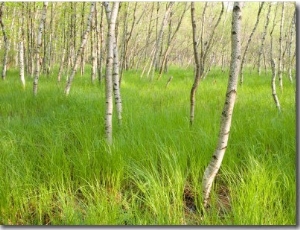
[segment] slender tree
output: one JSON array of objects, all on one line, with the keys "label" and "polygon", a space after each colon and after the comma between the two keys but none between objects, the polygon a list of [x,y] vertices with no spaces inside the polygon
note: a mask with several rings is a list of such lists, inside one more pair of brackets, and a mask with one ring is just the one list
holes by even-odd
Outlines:
[{"label": "slender tree", "polygon": [[154,57],[153,55],[152,65],[151,65],[148,73],[150,73],[150,70],[152,70],[151,76],[151,80],[153,80],[155,68],[157,67],[157,63],[160,50],[161,50],[162,40],[164,28],[167,23],[167,21],[169,17],[172,7],[174,4],[174,2],[170,2],[168,5],[161,24],[156,41],[155,46]]},{"label": "slender tree", "polygon": [[285,3],[283,1],[282,4],[282,9],[280,25],[279,45],[279,49],[278,66],[279,67],[278,69],[279,85],[281,90],[283,90],[282,71],[283,73],[283,47],[282,36],[283,32],[284,16]]},{"label": "slender tree", "polygon": [[113,104],[113,71],[114,53],[115,31],[117,15],[118,15],[119,3],[117,2],[113,2],[112,9],[107,1],[102,4],[104,5],[108,24],[107,41],[107,49],[106,70],[105,79],[106,85],[105,83],[106,105],[105,125],[105,129],[106,139],[108,144],[112,144],[112,126]]},{"label": "slender tree", "polygon": [[220,167],[227,147],[231,125],[232,116],[236,97],[237,91],[237,86],[239,73],[240,69],[241,53],[240,39],[241,35],[241,18],[242,14],[241,9],[241,2],[235,2],[233,8],[232,20],[231,39],[231,56],[230,71],[227,89],[225,102],[222,113],[221,118],[221,123],[218,140],[217,147],[209,164],[204,173],[203,182],[203,204],[206,209],[209,205],[209,197],[212,185],[216,175]]},{"label": "slender tree", "polygon": [[3,62],[2,75],[2,77],[3,81],[6,77],[7,68],[8,54],[9,46],[9,42],[5,28],[2,18],[3,18],[3,14],[4,2],[1,2],[0,7],[0,23],[3,35],[5,47]]},{"label": "slender tree", "polygon": [[[194,82],[191,89],[190,98],[190,125],[192,125],[194,121],[195,105],[196,97],[196,93],[200,80],[203,76],[205,68],[205,62],[214,40],[215,31],[221,20],[224,10],[224,4],[222,1],[222,8],[216,23],[212,29],[208,39],[206,43],[206,41],[204,41],[204,33],[205,27],[204,29],[205,21],[205,14],[207,7],[208,3],[207,2],[205,3],[202,15],[202,20],[201,33],[198,40],[196,37],[196,28],[195,9],[193,1],[191,4],[191,14],[193,34],[193,45],[195,64],[196,68]],[[200,43],[200,54],[198,54],[198,47]]]},{"label": "slender tree", "polygon": [[39,76],[40,72],[41,62],[40,53],[40,49],[42,45],[42,40],[43,28],[45,24],[46,16],[47,12],[48,2],[44,2],[43,4],[43,8],[40,25],[39,25],[37,41],[36,50],[35,48],[36,61],[35,74],[33,84],[33,93],[35,96],[37,95],[38,85]]},{"label": "slender tree", "polygon": [[71,86],[73,80],[79,64],[82,51],[86,44],[87,43],[88,35],[90,31],[91,24],[92,18],[94,14],[95,2],[92,2],[91,5],[90,9],[90,13],[87,22],[87,28],[84,34],[82,39],[81,44],[77,53],[70,77],[68,79],[65,89],[65,94],[68,95],[69,95],[70,90]]},{"label": "slender tree", "polygon": [[255,32],[258,24],[260,20],[260,15],[265,2],[261,2],[259,6],[258,12],[255,24],[251,33],[249,37],[243,54],[241,63],[240,80],[240,85],[244,84],[243,83],[244,78],[243,75],[243,67],[245,62],[247,51],[249,47],[250,43]]},{"label": "slender tree", "polygon": [[270,2],[269,4],[268,11],[266,15],[266,19],[264,27],[264,30],[262,36],[261,43],[259,51],[258,60],[258,73],[260,76],[261,72],[261,60],[264,49],[266,34],[267,34],[267,30],[269,23],[269,18],[271,10],[271,8],[272,4]]}]

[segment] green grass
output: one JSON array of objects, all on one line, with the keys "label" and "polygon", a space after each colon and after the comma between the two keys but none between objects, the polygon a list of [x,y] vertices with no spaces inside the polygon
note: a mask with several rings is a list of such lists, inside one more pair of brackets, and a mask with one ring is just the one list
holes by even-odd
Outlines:
[{"label": "green grass", "polygon": [[[220,121],[227,84],[228,72],[223,73],[217,69],[212,70],[200,84],[197,93],[195,120],[193,127],[189,127],[189,94],[193,79],[193,70],[183,70],[173,67],[168,74],[163,76],[160,80],[151,82],[146,78],[140,78],[140,72],[130,71],[125,73],[122,84],[123,120],[121,128],[114,117],[113,133],[114,141],[112,147],[106,144],[104,138],[104,86],[96,83],[92,85],[88,73],[84,76],[76,75],[69,97],[63,95],[64,81],[58,84],[55,75],[40,78],[37,98],[32,95],[32,79],[28,78],[25,90],[21,87],[17,71],[8,71],[7,79],[0,84],[0,97],[1,101],[0,114],[0,164],[0,221],[1,225],[16,224],[36,225],[47,224],[58,225],[63,224],[82,225],[86,224],[99,225],[185,225],[296,225],[296,126],[295,87],[284,77],[284,91],[277,90],[282,109],[282,113],[278,112],[272,98],[270,84],[271,76],[258,76],[245,71],[244,78],[244,85],[238,87],[238,95],[233,115],[232,131],[224,160],[211,194],[211,208],[201,216],[201,183],[204,170],[210,160],[216,146]],[[187,190],[190,193],[197,211],[189,211],[185,202]],[[221,194],[225,187],[230,201],[229,208],[222,207]],[[168,88],[164,87],[170,75],[174,77]]]}]

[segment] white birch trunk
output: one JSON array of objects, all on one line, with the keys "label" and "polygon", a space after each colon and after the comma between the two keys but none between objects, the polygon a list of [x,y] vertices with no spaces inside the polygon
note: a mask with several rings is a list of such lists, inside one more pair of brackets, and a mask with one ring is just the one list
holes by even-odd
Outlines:
[{"label": "white birch trunk", "polygon": [[90,31],[91,20],[92,20],[94,10],[95,6],[95,2],[92,2],[91,4],[89,17],[88,18],[87,24],[87,28],[83,36],[80,48],[79,49],[76,56],[75,61],[70,77],[68,79],[65,89],[65,93],[68,97],[70,91],[71,85],[74,78],[76,72],[80,63],[80,59],[82,51],[86,44],[87,43],[88,35]]},{"label": "white birch trunk", "polygon": [[23,41],[20,41],[19,44],[19,61],[20,75],[19,73],[20,77],[20,78],[23,88],[25,88],[25,84],[24,69],[24,50]]},{"label": "white birch trunk", "polygon": [[103,4],[105,8],[107,19],[108,24],[107,41],[107,49],[106,72],[105,77],[106,79],[105,84],[106,104],[105,127],[105,131],[107,143],[111,145],[112,143],[112,130],[113,132],[112,126],[113,104],[113,68],[114,52],[115,32],[116,20],[118,12],[119,4],[118,2],[114,2],[113,5],[112,10],[110,7],[108,2],[104,2]]},{"label": "white birch trunk", "polygon": [[36,50],[35,52],[36,56],[36,64],[33,85],[33,93],[35,96],[37,95],[38,83],[40,71],[41,64],[40,55],[40,48],[42,44],[42,38],[43,28],[45,24],[46,17],[47,11],[48,2],[44,2],[43,4],[43,8],[40,25],[39,25],[37,41]]},{"label": "white birch trunk", "polygon": [[115,36],[114,38],[113,47],[113,85],[114,95],[116,107],[117,115],[119,124],[121,124],[122,118],[122,103],[120,90],[119,71],[119,61],[118,48]]},{"label": "white birch trunk", "polygon": [[272,89],[272,94],[275,104],[279,111],[281,111],[280,103],[278,97],[277,98],[276,87],[276,67],[275,60],[273,59],[271,59],[272,75],[271,87]]},{"label": "white birch trunk", "polygon": [[230,71],[227,90],[226,94],[226,98],[221,118],[221,123],[218,140],[217,147],[214,153],[211,161],[207,167],[204,173],[203,182],[203,202],[205,209],[209,204],[209,197],[212,185],[216,175],[220,167],[226,150],[230,131],[232,115],[236,97],[238,77],[240,69],[241,55],[240,37],[241,37],[240,30],[241,32],[241,2],[235,2],[234,4],[232,18],[231,41],[231,56]]}]

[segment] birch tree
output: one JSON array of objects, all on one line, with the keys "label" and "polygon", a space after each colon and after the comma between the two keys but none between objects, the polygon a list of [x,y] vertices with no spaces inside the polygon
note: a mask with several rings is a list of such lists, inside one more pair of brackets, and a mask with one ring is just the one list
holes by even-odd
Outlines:
[{"label": "birch tree", "polygon": [[237,87],[238,77],[240,69],[241,53],[240,36],[241,38],[241,18],[242,14],[241,9],[241,2],[235,2],[233,8],[232,18],[231,39],[231,58],[229,78],[228,83],[225,102],[222,113],[221,118],[221,123],[220,127],[218,140],[217,147],[213,155],[211,160],[204,173],[203,182],[203,203],[206,209],[209,205],[209,197],[212,185],[216,175],[220,167],[227,147],[231,125],[232,116],[236,97],[237,91]]},{"label": "birch tree", "polygon": [[264,30],[262,35],[261,44],[258,56],[258,75],[262,74],[261,73],[261,59],[264,49],[265,40],[267,32],[267,30],[269,23],[269,18],[271,10],[271,8],[272,4],[270,2],[269,4],[268,11],[266,15],[266,19],[264,27]]},{"label": "birch tree", "polygon": [[20,38],[18,50],[19,56],[19,60],[20,78],[23,88],[25,88],[25,84],[24,67],[24,4],[22,4],[22,14],[19,20],[19,36]]},{"label": "birch tree", "polygon": [[80,63],[80,59],[82,51],[86,44],[87,43],[88,35],[90,31],[91,24],[92,18],[94,14],[95,2],[92,2],[90,8],[90,13],[87,22],[87,28],[82,38],[81,44],[77,53],[70,77],[68,79],[65,89],[65,93],[68,97],[70,91],[71,85],[74,78],[76,72]]},{"label": "birch tree", "polygon": [[107,1],[102,4],[104,5],[108,24],[107,41],[107,56],[106,63],[105,86],[106,104],[105,127],[106,141],[107,139],[108,144],[112,144],[112,125],[113,105],[113,75],[116,71],[116,66],[113,71],[114,56],[115,34],[116,21],[118,13],[119,6],[119,2],[113,2],[112,9]]},{"label": "birch tree", "polygon": [[276,23],[275,24],[276,14],[277,10],[276,10],[273,22],[273,25],[271,30],[270,33],[271,44],[270,45],[270,58],[272,73],[271,87],[272,91],[272,96],[276,106],[280,112],[281,109],[280,104],[276,91],[276,74],[277,76],[276,67],[276,63],[274,58],[273,57],[273,50],[274,52],[273,45],[273,34]]},{"label": "birch tree", "polygon": [[242,86],[244,78],[243,75],[243,69],[246,57],[247,51],[249,47],[250,43],[255,32],[258,24],[260,20],[260,15],[265,2],[261,2],[259,6],[259,8],[255,24],[249,37],[243,54],[241,63],[240,72],[240,83]]},{"label": "birch tree", "polygon": [[4,50],[3,66],[2,71],[2,79],[5,80],[6,76],[7,68],[8,54],[9,46],[9,42],[6,31],[3,21],[3,14],[4,2],[1,2],[0,7],[0,23],[4,40],[5,49]]},{"label": "birch tree", "polygon": [[[202,15],[202,21],[201,32],[198,40],[196,34],[197,29],[196,28],[195,9],[194,2],[192,2],[191,5],[191,15],[193,34],[193,47],[195,63],[196,68],[194,82],[191,89],[190,96],[190,125],[192,125],[194,121],[195,106],[196,98],[196,92],[199,85],[200,80],[203,76],[205,67],[205,62],[207,58],[209,52],[214,40],[214,37],[215,31],[221,20],[224,10],[224,4],[222,1],[222,8],[220,12],[219,16],[208,37],[207,41],[204,41],[204,37],[205,27],[204,29],[205,21],[205,12],[208,4],[207,2],[205,3]],[[198,52],[198,45],[200,45],[200,55]]]},{"label": "birch tree", "polygon": [[170,2],[168,5],[161,24],[160,29],[158,33],[157,39],[156,40],[154,53],[152,62],[152,66],[151,64],[148,74],[149,73],[151,69],[152,71],[151,76],[151,80],[153,80],[155,69],[157,66],[157,62],[160,50],[161,50],[162,39],[163,35],[164,27],[166,26],[169,15],[173,5],[174,5],[174,2]]},{"label": "birch tree", "polygon": [[170,48],[172,43],[176,37],[175,36],[179,29],[181,25],[183,18],[185,14],[188,9],[188,4],[186,1],[184,9],[180,17],[177,25],[175,30],[173,34],[171,34],[171,21],[170,19],[169,30],[169,37],[168,41],[167,46],[163,55],[163,57],[159,73],[160,74],[159,78],[160,78],[164,69],[166,65],[167,59],[168,53],[169,55]]},{"label": "birch tree", "polygon": [[282,60],[283,58],[283,47],[282,36],[283,32],[284,16],[285,3],[283,1],[282,3],[282,9],[281,18],[280,27],[279,44],[279,48],[278,67],[279,67],[278,69],[279,85],[281,90],[283,90],[282,74],[283,68]]},{"label": "birch tree", "polygon": [[47,12],[48,2],[44,2],[43,4],[43,8],[40,25],[39,25],[37,41],[35,52],[36,57],[36,61],[35,74],[33,84],[33,93],[35,96],[37,95],[38,83],[40,71],[41,66],[40,49],[42,45],[42,40],[43,28],[45,24],[46,16]]}]

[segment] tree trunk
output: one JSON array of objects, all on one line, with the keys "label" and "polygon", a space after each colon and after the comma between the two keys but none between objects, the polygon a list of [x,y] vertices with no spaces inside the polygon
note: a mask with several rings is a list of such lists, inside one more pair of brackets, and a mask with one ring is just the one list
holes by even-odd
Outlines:
[{"label": "tree trunk", "polygon": [[[111,10],[109,3],[108,2],[104,2],[103,4],[105,8],[107,19],[108,24],[107,41],[107,49],[106,72],[106,88],[105,86],[106,92],[105,91],[106,97],[106,104],[105,127],[105,131],[107,143],[111,145],[112,143],[112,126],[113,104],[113,72],[114,53],[115,31],[116,21],[118,13],[119,6],[119,2],[114,2]],[[114,68],[115,72],[117,68]]]},{"label": "tree trunk", "polygon": [[[207,56],[213,43],[215,31],[220,21],[224,11],[224,4],[222,1],[222,8],[219,15],[218,19],[212,30],[209,37],[208,42],[204,42],[204,28],[205,14],[207,6],[207,2],[205,4],[202,15],[202,20],[201,33],[199,39],[196,39],[196,26],[195,15],[194,10],[195,12],[194,2],[192,2],[191,5],[191,14],[193,33],[193,45],[195,61],[196,69],[195,73],[195,77],[193,85],[191,89],[190,98],[190,125],[192,125],[194,121],[195,105],[196,97],[195,99],[197,89],[201,78],[202,78],[204,71],[204,67]],[[198,44],[197,40],[201,41],[200,42],[200,58],[197,49],[199,44]]]},{"label": "tree trunk", "polygon": [[261,44],[258,57],[258,75],[262,74],[261,73],[261,59],[263,52],[264,48],[264,44],[266,36],[267,30],[269,23],[269,17],[271,9],[272,4],[270,2],[269,4],[268,11],[266,17],[266,21],[264,27],[264,29],[262,37]]},{"label": "tree trunk", "polygon": [[68,79],[65,89],[65,93],[68,97],[70,91],[71,85],[78,67],[82,51],[86,44],[87,43],[88,35],[90,31],[91,23],[94,11],[95,6],[95,2],[92,2],[91,4],[89,17],[88,18],[87,24],[87,28],[83,36],[81,43],[81,45],[78,51],[76,56],[75,61],[70,77]]},{"label": "tree trunk", "polygon": [[235,2],[233,8],[232,20],[231,39],[231,56],[230,71],[227,89],[225,102],[221,118],[221,124],[219,134],[217,147],[214,153],[211,161],[207,167],[204,173],[203,182],[203,204],[206,209],[209,205],[209,197],[212,185],[216,175],[220,167],[226,150],[230,131],[232,115],[234,107],[237,91],[237,85],[240,68],[241,46],[240,48],[241,26],[241,2]]},{"label": "tree trunk", "polygon": [[[83,38],[84,32],[84,23],[85,7],[85,3],[87,2],[83,2],[82,8],[81,19],[81,39]],[[85,52],[85,48],[83,48],[81,55],[81,63],[80,70],[81,76],[83,76],[85,71],[85,58],[84,56]]]},{"label": "tree trunk", "polygon": [[5,80],[6,76],[7,69],[8,53],[9,47],[9,43],[5,28],[5,27],[2,20],[4,4],[4,2],[1,2],[0,9],[0,23],[2,30],[4,41],[5,46],[4,51],[3,64],[2,75],[2,79]]},{"label": "tree trunk", "polygon": [[[93,84],[96,79],[97,69],[97,59],[96,54],[97,56],[96,42],[97,40],[95,38],[96,31],[95,30],[95,20],[93,19],[91,23],[91,34],[90,32],[91,40],[91,81]],[[97,16],[96,14],[95,16]]]},{"label": "tree trunk", "polygon": [[33,93],[35,96],[37,95],[38,83],[40,71],[41,63],[40,52],[40,48],[42,45],[42,39],[43,27],[45,24],[47,10],[48,2],[44,2],[43,4],[43,8],[40,25],[39,25],[37,41],[36,50],[35,52],[36,56],[36,63],[35,74],[33,84]]},{"label": "tree trunk", "polygon": [[195,104],[195,97],[196,91],[198,87],[200,81],[201,75],[203,72],[203,68],[200,64],[200,61],[197,47],[196,32],[197,31],[196,28],[195,11],[195,7],[194,2],[191,2],[191,15],[193,34],[193,44],[194,56],[196,68],[195,75],[195,79],[191,90],[190,97],[190,125],[192,125],[194,120]]},{"label": "tree trunk", "polygon": [[165,68],[167,61],[167,57],[169,53],[171,45],[175,37],[175,36],[179,29],[181,25],[183,17],[184,17],[185,13],[188,9],[188,5],[189,4],[185,3],[185,7],[178,22],[177,26],[173,34],[171,36],[171,21],[170,19],[169,30],[169,37],[167,46],[163,55],[162,63],[160,68],[159,75],[160,73],[159,79],[162,75],[162,73]]},{"label": "tree trunk", "polygon": [[290,36],[290,41],[288,47],[288,61],[289,59],[288,65],[289,63],[288,70],[289,78],[291,83],[293,83],[292,69],[293,67],[292,57],[291,50],[293,48],[291,48],[294,41],[294,36],[296,25],[296,5],[295,7],[295,11],[294,16],[291,23]]},{"label": "tree trunk", "polygon": [[281,111],[280,103],[278,97],[277,98],[276,87],[276,69],[275,60],[273,59],[271,59],[272,75],[271,87],[272,89],[272,94],[275,104],[279,111]]},{"label": "tree trunk", "polygon": [[[273,33],[275,26],[276,12],[278,11],[276,10],[273,23],[273,26],[270,32],[270,59],[272,71],[272,77],[271,84],[272,94],[275,104],[279,111],[281,110],[279,100],[276,93],[276,75],[277,75],[275,59],[273,57]],[[277,9],[277,7],[275,8]]]},{"label": "tree trunk", "polygon": [[252,31],[249,37],[246,45],[245,50],[243,54],[241,63],[240,72],[240,85],[242,85],[244,80],[243,77],[243,68],[246,57],[247,51],[249,47],[253,35],[256,30],[258,24],[260,20],[260,16],[263,6],[265,2],[260,2],[262,3],[258,3],[260,4],[256,20],[256,22]]},{"label": "tree trunk", "polygon": [[151,79],[152,81],[154,77],[154,75],[155,69],[157,65],[158,56],[161,48],[162,43],[163,31],[166,24],[171,10],[173,5],[174,5],[174,2],[170,2],[168,5],[167,9],[164,15],[164,17],[162,21],[161,25],[157,38],[156,42],[154,55],[151,67],[152,68]]},{"label": "tree trunk", "polygon": [[285,4],[286,3],[282,2],[282,10],[280,26],[280,30],[279,45],[279,56],[278,61],[279,63],[278,68],[279,66],[278,70],[279,84],[281,91],[283,90],[283,83],[282,79],[283,63],[282,61],[283,57],[283,53],[282,51],[283,47],[282,36],[283,32],[284,16],[284,12]]},{"label": "tree trunk", "polygon": [[19,60],[20,74],[20,78],[23,88],[25,88],[25,84],[24,69],[24,52],[23,41],[20,41],[19,44]]}]

